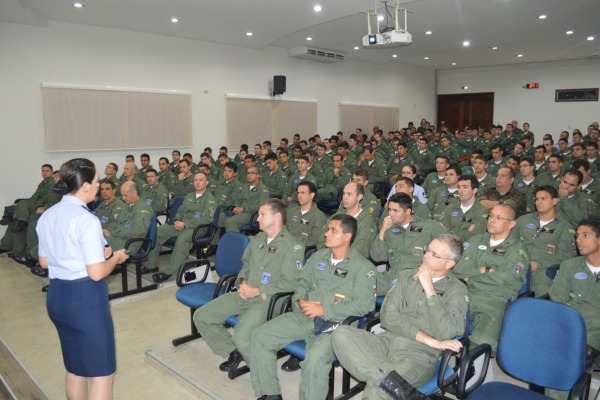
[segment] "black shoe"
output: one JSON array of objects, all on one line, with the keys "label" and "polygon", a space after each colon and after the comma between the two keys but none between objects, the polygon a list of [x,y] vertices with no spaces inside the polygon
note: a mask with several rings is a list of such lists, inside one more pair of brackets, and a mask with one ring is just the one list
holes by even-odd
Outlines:
[{"label": "black shoe", "polygon": [[236,369],[243,359],[242,355],[236,350],[235,350],[229,354],[228,360],[220,364],[219,368],[221,371],[228,372]]},{"label": "black shoe", "polygon": [[0,225],[3,226],[9,225],[12,221],[13,223],[13,218],[14,217],[6,215],[8,216],[4,216],[0,221]]},{"label": "black shoe", "polygon": [[425,400],[429,398],[417,391],[418,390],[403,379],[396,371],[391,371],[378,383],[378,387],[380,388],[394,400]]},{"label": "black shoe", "polygon": [[49,291],[48,290],[49,285],[46,285],[42,287],[41,291],[45,293]]},{"label": "black shoe", "polygon": [[141,274],[144,274],[157,273],[159,269],[158,268],[158,267],[150,269],[149,269],[144,266],[141,269]]},{"label": "black shoe", "polygon": [[41,266],[37,265],[31,269],[31,272],[35,275],[41,277],[48,277],[48,269],[42,268]]},{"label": "black shoe", "polygon": [[25,258],[26,262],[26,266],[29,268],[31,268],[35,267],[38,263],[39,262],[30,256],[26,256]]},{"label": "black shoe", "polygon": [[264,395],[260,397],[256,400],[282,400],[282,396],[280,395]]},{"label": "black shoe", "polygon": [[160,272],[153,275],[152,276],[153,281],[157,283],[160,283],[166,281],[173,275]]},{"label": "black shoe", "polygon": [[0,249],[0,254],[3,254],[8,252],[11,250],[8,250]]},{"label": "black shoe", "polygon": [[300,369],[301,368],[300,363],[301,361],[297,358],[293,356],[290,356],[287,361],[282,364],[281,368],[283,371],[290,372],[296,371]]},{"label": "black shoe", "polygon": [[7,256],[16,262],[23,265],[27,265],[27,261],[25,257],[22,257],[18,256],[11,252],[11,253],[7,254],[9,255]]}]

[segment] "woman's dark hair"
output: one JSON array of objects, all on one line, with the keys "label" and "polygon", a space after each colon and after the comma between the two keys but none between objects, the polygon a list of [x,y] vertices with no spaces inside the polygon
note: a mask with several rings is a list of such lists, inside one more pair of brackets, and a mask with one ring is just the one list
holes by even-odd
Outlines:
[{"label": "woman's dark hair", "polygon": [[54,190],[56,192],[63,195],[68,194],[74,194],[81,188],[84,183],[92,183],[96,174],[96,169],[94,164],[90,160],[82,158],[77,158],[66,162],[60,167],[60,181],[55,185]]}]

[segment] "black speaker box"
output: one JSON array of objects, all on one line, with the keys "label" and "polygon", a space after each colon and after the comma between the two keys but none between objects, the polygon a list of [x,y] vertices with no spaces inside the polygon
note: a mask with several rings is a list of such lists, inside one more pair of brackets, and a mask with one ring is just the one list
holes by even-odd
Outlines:
[{"label": "black speaker box", "polygon": [[273,83],[273,95],[275,95],[282,94],[286,92],[286,76],[277,75],[279,76],[274,76]]}]

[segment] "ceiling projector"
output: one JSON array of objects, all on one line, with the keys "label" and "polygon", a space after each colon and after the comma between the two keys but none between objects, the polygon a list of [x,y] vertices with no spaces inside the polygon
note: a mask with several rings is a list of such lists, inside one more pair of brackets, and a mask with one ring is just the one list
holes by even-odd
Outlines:
[{"label": "ceiling projector", "polygon": [[385,47],[392,47],[407,46],[412,43],[412,36],[409,32],[401,30],[395,30],[387,32],[372,34],[365,35],[362,40],[363,46],[368,47],[376,47],[380,48]]}]

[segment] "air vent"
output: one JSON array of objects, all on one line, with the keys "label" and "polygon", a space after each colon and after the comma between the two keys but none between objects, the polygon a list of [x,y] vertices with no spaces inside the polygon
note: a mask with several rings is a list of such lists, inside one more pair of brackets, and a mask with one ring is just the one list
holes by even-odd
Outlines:
[{"label": "air vent", "polygon": [[300,47],[289,49],[289,56],[295,58],[299,58],[322,62],[328,63],[332,63],[345,61],[346,57],[346,53],[325,49],[304,46]]}]

